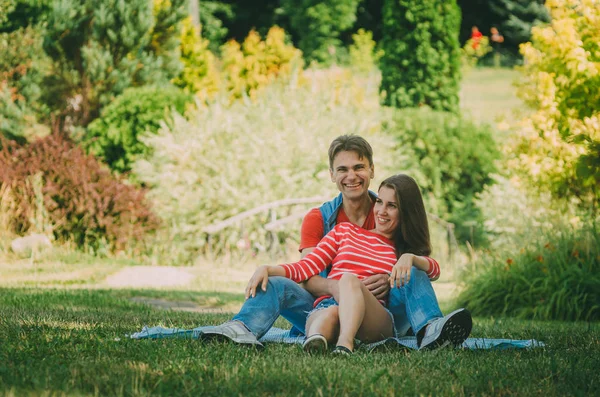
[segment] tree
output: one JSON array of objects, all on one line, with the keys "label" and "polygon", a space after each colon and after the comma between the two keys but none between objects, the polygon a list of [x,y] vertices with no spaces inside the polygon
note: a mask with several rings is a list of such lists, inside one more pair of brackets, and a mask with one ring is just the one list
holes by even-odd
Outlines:
[{"label": "tree", "polygon": [[383,29],[382,48],[384,52],[380,62],[382,74],[381,90],[385,92],[385,104],[397,107],[411,107],[427,105],[436,110],[458,111],[458,94],[460,74],[460,50],[458,36],[460,21],[460,11],[455,0],[433,0],[424,2],[417,0],[385,0],[383,10]]},{"label": "tree", "polygon": [[510,164],[533,185],[553,193],[556,197],[577,198],[584,205],[590,205],[597,211],[600,200],[600,43],[600,0],[548,0],[546,4],[552,17],[552,23],[532,28],[532,41],[520,47],[526,63],[523,69],[525,78],[519,91],[520,95],[535,112],[519,124],[509,149],[513,156]]},{"label": "tree", "polygon": [[56,112],[52,128],[56,131],[64,131],[67,119],[73,125],[85,126],[99,115],[100,109],[130,86],[138,86],[151,82],[155,84],[175,78],[181,69],[178,53],[179,22],[187,13],[186,0],[154,0],[154,10],[149,0],[87,0],[83,1],[63,0],[54,3],[48,16],[47,31],[43,47],[53,60],[51,73],[45,81],[45,101]]},{"label": "tree", "polygon": [[356,13],[359,0],[329,0],[325,1],[311,0],[282,0],[281,4],[285,14],[289,17],[291,27],[297,40],[298,46],[302,51],[307,61],[315,60],[325,63],[331,59],[334,51],[341,46],[340,33],[353,26],[356,19]]}]

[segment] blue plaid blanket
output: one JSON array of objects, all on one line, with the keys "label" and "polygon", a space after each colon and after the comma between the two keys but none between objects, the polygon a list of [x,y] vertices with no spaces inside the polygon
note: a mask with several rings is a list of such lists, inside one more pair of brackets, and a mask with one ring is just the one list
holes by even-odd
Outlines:
[{"label": "blue plaid blanket", "polygon": [[[468,338],[461,346],[465,349],[495,349],[499,350],[510,349],[526,349],[546,346],[543,342],[532,339],[528,340],[500,339],[482,338]],[[201,326],[190,330],[175,328],[165,328],[160,326],[150,327],[144,326],[140,332],[132,333],[129,337],[135,339],[187,338],[198,339],[202,331],[205,327]],[[289,330],[272,327],[260,340],[261,342],[274,343],[301,344],[305,338],[304,336],[289,336]],[[387,348],[404,348],[416,350],[417,346],[416,337],[389,338],[375,343],[363,345],[368,352],[383,346]]]}]

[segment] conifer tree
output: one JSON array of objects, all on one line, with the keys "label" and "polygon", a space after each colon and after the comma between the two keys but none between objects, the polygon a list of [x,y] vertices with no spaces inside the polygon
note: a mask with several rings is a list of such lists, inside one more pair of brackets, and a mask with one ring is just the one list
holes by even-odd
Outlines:
[{"label": "conifer tree", "polygon": [[385,92],[385,104],[397,107],[415,107],[425,105],[437,110],[458,111],[458,94],[460,74],[460,57],[458,36],[460,24],[460,11],[455,0],[384,0],[383,12],[382,47],[384,53],[380,62],[382,74],[381,90]]},{"label": "conifer tree", "polygon": [[326,62],[332,58],[332,50],[341,47],[340,33],[352,27],[356,19],[356,12],[359,0],[328,0],[324,1],[312,0],[282,0],[281,4],[285,13],[289,18],[298,46],[303,51],[305,59]]},{"label": "conifer tree", "polygon": [[187,13],[187,0],[89,0],[62,0],[54,3],[48,17],[47,31],[43,47],[53,60],[53,71],[45,82],[45,102],[55,111],[53,129],[62,132],[65,128],[64,122],[68,119],[71,124],[85,126],[98,116],[100,109],[130,86],[140,86],[148,83],[159,84],[175,77],[181,71],[178,50],[179,23]]}]

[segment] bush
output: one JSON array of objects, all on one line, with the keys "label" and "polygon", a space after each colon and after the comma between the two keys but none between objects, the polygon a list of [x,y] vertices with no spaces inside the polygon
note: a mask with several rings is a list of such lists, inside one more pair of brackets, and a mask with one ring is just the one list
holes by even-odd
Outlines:
[{"label": "bush", "polygon": [[0,33],[0,134],[10,138],[23,140],[27,137],[33,135],[33,131],[40,128],[37,118],[43,118],[45,110],[39,102],[41,93],[41,83],[43,76],[46,72],[48,60],[43,54],[42,47],[42,35],[40,29],[27,27],[8,33]]},{"label": "bush", "polygon": [[481,59],[487,54],[493,50],[489,43],[489,39],[486,35],[479,38],[479,39],[476,45],[473,39],[469,39],[461,49],[461,58],[463,66],[468,67],[472,67],[476,66]]},{"label": "bush", "polygon": [[219,91],[220,76],[216,64],[216,58],[209,49],[209,41],[202,37],[200,29],[193,26],[191,19],[188,17],[183,21],[181,39],[181,61],[184,66],[182,73],[174,80],[174,84],[182,88],[187,92],[195,94],[201,99],[208,99],[214,97]]},{"label": "bush", "polygon": [[58,2],[54,1],[48,16],[44,38],[44,50],[52,59],[52,71],[44,81],[44,101],[54,112],[56,131],[63,131],[72,126],[87,127],[101,112],[102,108],[113,102],[126,88],[150,84],[166,83],[181,73],[179,57],[179,42],[180,22],[186,14],[186,0],[131,0],[127,1],[101,0],[93,1],[63,0]]},{"label": "bush", "polygon": [[596,321],[600,320],[600,234],[596,225],[588,225],[579,229],[555,227],[552,232],[541,233],[541,237],[535,244],[528,246],[515,246],[510,253],[489,254],[472,264],[465,280],[466,286],[458,298],[458,304],[469,308],[474,316],[507,316],[539,320]]},{"label": "bush", "polygon": [[352,27],[356,19],[357,7],[361,1],[355,0],[329,0],[325,2],[317,0],[283,0],[281,3],[284,14],[288,17],[299,47],[304,53],[307,62],[316,61],[326,64],[330,63],[337,48],[341,47],[340,33]]},{"label": "bush", "polygon": [[[439,215],[458,224],[457,235],[464,240],[471,240],[473,225],[469,226],[468,222],[476,222],[477,229],[482,230],[482,220],[477,209],[473,204],[476,195],[493,182],[492,175],[496,170],[495,161],[501,156],[489,126],[477,124],[452,113],[434,111],[427,108],[419,109],[401,109],[395,110],[390,124],[387,128],[390,134],[397,138],[398,147],[404,150],[411,148],[414,153],[410,158],[415,168],[419,169],[423,176],[419,183],[425,194],[433,198],[430,202],[438,203],[430,209]],[[467,226],[461,225],[467,222]]]},{"label": "bush", "polygon": [[414,107],[426,105],[434,109],[458,112],[458,98],[460,74],[460,56],[458,36],[460,25],[460,11],[455,0],[437,0],[424,2],[419,0],[400,1],[396,0],[385,0],[383,7],[383,27],[382,48],[384,52],[380,64],[382,75],[381,89],[385,94],[385,104],[397,107]]},{"label": "bush", "polygon": [[145,144],[140,141],[139,137],[146,132],[156,133],[162,122],[171,120],[171,110],[175,109],[178,113],[184,113],[186,105],[192,98],[176,87],[168,86],[146,86],[137,88],[130,88],[104,109],[100,118],[91,123],[84,138],[84,142],[91,152],[108,164],[111,169],[121,173],[129,171],[133,162],[140,156],[148,153],[148,149]]},{"label": "bush", "polygon": [[507,149],[511,155],[511,167],[528,183],[552,194],[556,197],[575,197],[586,207],[600,208],[600,53],[599,49],[600,35],[600,8],[597,1],[584,1],[564,0],[546,2],[552,17],[551,24],[535,27],[532,31],[532,42],[522,45],[521,50],[525,58],[524,81],[519,92],[524,101],[533,108],[532,114],[515,126],[515,133]]},{"label": "bush", "polygon": [[359,29],[357,33],[352,35],[353,42],[349,48],[350,66],[360,73],[369,73],[376,69],[379,61],[382,55],[382,50],[376,50],[376,42],[374,41],[372,32]]},{"label": "bush", "polygon": [[274,27],[269,30],[264,42],[256,31],[251,31],[241,45],[232,39],[221,48],[222,55],[221,59],[226,91],[230,93],[233,98],[240,98],[246,95],[255,100],[258,93],[276,79],[288,79],[296,76],[302,69],[302,61],[301,52],[292,45],[286,43],[284,30],[278,27]]},{"label": "bush", "polygon": [[144,191],[124,183],[113,176],[98,163],[94,157],[85,154],[81,149],[62,137],[51,135],[21,147],[13,142],[3,140],[0,152],[0,196],[5,203],[1,207],[8,211],[8,225],[13,233],[24,234],[31,230],[42,211],[56,239],[73,242],[79,247],[96,251],[100,249],[121,250],[128,248],[136,241],[142,241],[147,233],[157,229],[158,222],[146,203]]}]

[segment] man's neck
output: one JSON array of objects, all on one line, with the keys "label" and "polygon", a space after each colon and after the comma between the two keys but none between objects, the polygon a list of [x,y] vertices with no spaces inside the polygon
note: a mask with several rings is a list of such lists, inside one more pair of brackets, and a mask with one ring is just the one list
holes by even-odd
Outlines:
[{"label": "man's neck", "polygon": [[369,214],[371,210],[371,204],[372,204],[370,196],[367,193],[367,195],[357,200],[352,200],[344,199],[342,204],[345,213],[349,220],[354,224],[360,227],[362,227]]}]

